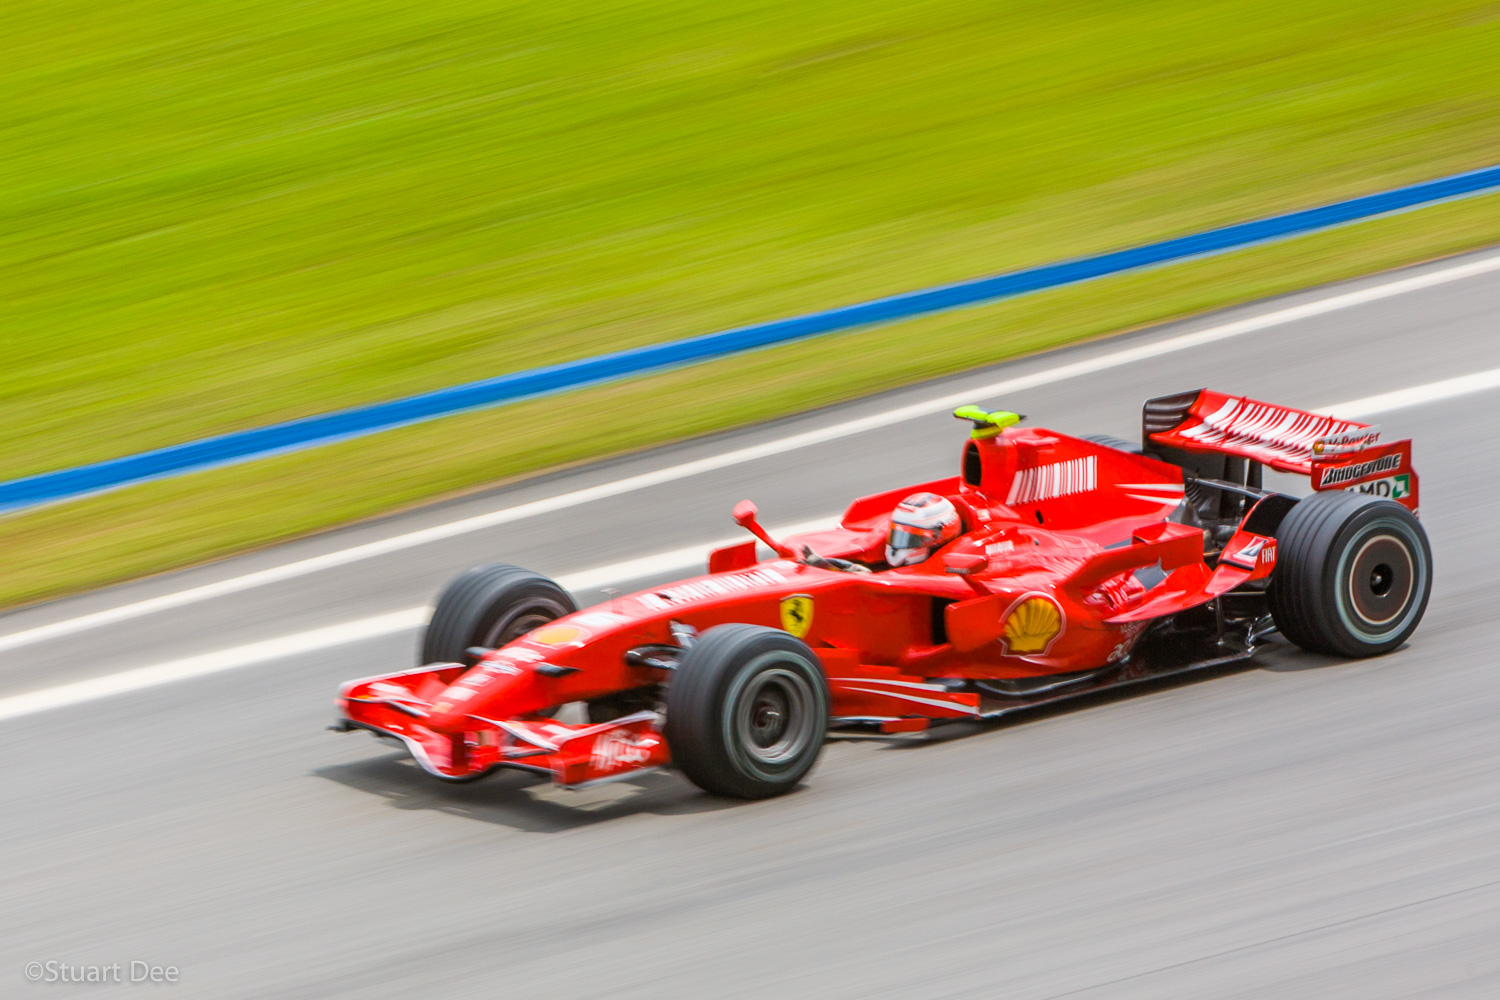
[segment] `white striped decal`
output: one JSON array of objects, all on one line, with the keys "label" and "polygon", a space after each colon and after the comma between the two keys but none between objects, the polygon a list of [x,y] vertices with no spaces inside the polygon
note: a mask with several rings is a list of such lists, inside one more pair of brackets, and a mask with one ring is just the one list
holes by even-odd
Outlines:
[{"label": "white striped decal", "polygon": [[925,698],[877,688],[848,686],[844,690],[861,693],[867,693],[914,703],[948,709],[956,712],[975,715],[979,714],[979,708],[951,701]]},{"label": "white striped decal", "polygon": [[1007,505],[1025,504],[1094,490],[1097,486],[1097,456],[1092,456],[1025,469],[1018,470],[1013,479]]},{"label": "white striped decal", "polygon": [[1124,495],[1135,499],[1165,505],[1177,505],[1183,498],[1185,490],[1183,484],[1141,483],[1116,483],[1114,487]]},{"label": "white striped decal", "polygon": [[1379,427],[1238,399],[1230,399],[1214,412],[1200,418],[1201,423],[1180,433],[1183,437],[1207,446],[1233,445],[1253,454],[1260,460],[1308,461],[1312,456],[1311,447],[1317,439],[1356,433],[1369,434],[1372,442],[1379,436]]}]

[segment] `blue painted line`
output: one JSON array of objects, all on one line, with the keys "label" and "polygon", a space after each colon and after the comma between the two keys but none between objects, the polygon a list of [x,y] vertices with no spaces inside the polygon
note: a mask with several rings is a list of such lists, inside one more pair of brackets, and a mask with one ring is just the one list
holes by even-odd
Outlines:
[{"label": "blue painted line", "polygon": [[1449,200],[1500,190],[1500,164],[1371,195],[1132,248],[897,295],[833,309],[521,371],[399,399],[217,436],[123,457],[0,483],[0,512],[49,503],[142,482],[344,440],[457,413],[706,360],[840,330],[936,313],[1310,233]]}]

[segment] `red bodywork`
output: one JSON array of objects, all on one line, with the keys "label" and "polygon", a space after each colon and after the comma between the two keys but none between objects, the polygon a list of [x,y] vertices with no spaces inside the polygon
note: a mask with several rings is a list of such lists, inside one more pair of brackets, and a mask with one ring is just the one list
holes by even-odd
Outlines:
[{"label": "red bodywork", "polygon": [[[892,507],[913,492],[930,491],[950,498],[963,517],[963,534],[923,564],[855,574],[778,556],[759,561],[754,540],[712,552],[707,575],[624,596],[564,617],[486,655],[474,665],[443,664],[347,683],[338,701],[347,724],[401,739],[423,767],[442,778],[464,781],[500,766],[537,770],[566,786],[619,777],[671,762],[659,713],[647,710],[595,725],[564,724],[550,717],[559,706],[670,682],[670,670],[645,661],[640,649],[675,645],[684,625],[700,631],[725,623],[753,623],[785,629],[805,640],[821,660],[831,696],[832,724],[864,724],[888,732],[920,730],[937,721],[979,718],[994,714],[966,680],[1021,683],[1099,669],[1125,660],[1147,625],[1269,576],[1276,562],[1276,538],[1244,529],[1208,547],[1204,528],[1172,518],[1184,505],[1184,472],[1181,466],[1039,428],[977,432],[964,446],[959,475],[856,500],[836,528],[779,540],[782,552],[813,552],[879,567]],[[1147,436],[1166,447],[1231,455],[1314,476],[1315,486],[1354,487],[1397,476],[1409,477],[1400,500],[1415,508],[1417,492],[1408,443],[1374,447],[1374,428],[1204,391],[1172,412],[1172,425]]]}]

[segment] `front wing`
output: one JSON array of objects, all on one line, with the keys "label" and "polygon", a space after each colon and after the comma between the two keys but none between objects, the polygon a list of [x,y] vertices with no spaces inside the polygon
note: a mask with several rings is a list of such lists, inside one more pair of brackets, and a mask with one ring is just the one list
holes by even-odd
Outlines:
[{"label": "front wing", "polygon": [[576,788],[657,768],[669,763],[670,757],[661,729],[663,718],[653,711],[640,712],[602,723],[569,725],[549,718],[502,720],[471,716],[473,728],[452,736],[433,731],[422,724],[431,707],[428,699],[443,688],[440,669],[426,669],[356,681],[345,686],[338,701],[343,716],[335,729],[361,729],[401,742],[424,770],[445,781],[471,781],[499,768],[523,770],[550,777],[557,786]]}]

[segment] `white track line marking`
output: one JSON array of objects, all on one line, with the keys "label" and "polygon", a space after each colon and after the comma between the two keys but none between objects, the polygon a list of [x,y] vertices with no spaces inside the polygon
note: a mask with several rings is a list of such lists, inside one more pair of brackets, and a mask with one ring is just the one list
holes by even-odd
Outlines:
[{"label": "white track line marking", "polygon": [[293,562],[288,564],[1,636],[0,652],[392,553],[421,545],[624,494],[858,434],[993,397],[1060,382],[1349,308],[1499,270],[1499,255],[1354,291],[1012,378],[822,428],[527,503]]},{"label": "white track line marking", "polygon": [[[430,609],[425,605],[163,663],[0,698],[0,721],[273,660],[421,627],[426,621]],[[559,576],[558,580],[566,589],[580,591],[702,565],[707,550],[745,538],[735,536]],[[1316,410],[1354,418],[1459,397],[1500,386],[1500,368],[1320,408]],[[790,535],[827,527],[831,518],[773,529],[773,534]]]},{"label": "white track line marking", "polygon": [[299,654],[309,653],[339,645],[409,631],[426,623],[427,608],[411,608],[166,662],[37,690],[0,699],[0,720],[6,720],[212,674]]},{"label": "white track line marking", "polygon": [[1353,419],[1453,398],[1500,387],[1500,367],[1454,378],[1371,396],[1325,408],[1319,412],[1346,419]]}]

